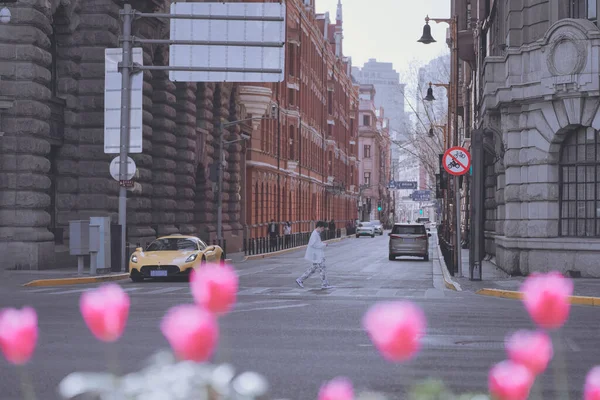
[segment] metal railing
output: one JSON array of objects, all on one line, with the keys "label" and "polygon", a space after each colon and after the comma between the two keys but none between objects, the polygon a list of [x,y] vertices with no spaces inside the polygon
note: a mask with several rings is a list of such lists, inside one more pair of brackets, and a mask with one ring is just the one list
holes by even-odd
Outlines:
[{"label": "metal railing", "polygon": [[455,251],[454,246],[443,238],[442,236],[438,236],[439,240],[439,244],[444,260],[449,271],[453,277],[457,271],[458,273],[457,267],[455,264]]},{"label": "metal railing", "polygon": [[[251,255],[264,254],[307,245],[312,232],[301,232],[287,235],[268,236],[244,240],[243,247],[245,255]],[[341,237],[342,229],[337,229],[334,231],[326,230],[321,233],[321,240],[329,240]]]}]

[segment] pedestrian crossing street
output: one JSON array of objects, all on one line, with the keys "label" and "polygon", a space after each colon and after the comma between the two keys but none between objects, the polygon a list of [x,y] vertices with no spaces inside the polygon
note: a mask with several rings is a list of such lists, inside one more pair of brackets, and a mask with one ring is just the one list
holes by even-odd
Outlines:
[{"label": "pedestrian crossing street", "polygon": [[[290,286],[289,288],[255,287],[240,287],[238,296],[263,296],[296,298],[319,297],[363,298],[411,298],[444,297],[444,293],[433,289],[409,289],[379,288],[364,288],[337,286],[328,290],[323,290],[318,287],[312,288],[308,287],[303,289]],[[159,286],[151,284],[139,284],[125,283],[121,286],[130,296],[189,297],[191,293],[188,284],[164,286]],[[82,293],[95,288],[87,285],[85,288],[77,287],[25,288],[23,292],[33,295],[52,297],[57,296],[78,296]],[[435,295],[432,291],[439,292]]]}]

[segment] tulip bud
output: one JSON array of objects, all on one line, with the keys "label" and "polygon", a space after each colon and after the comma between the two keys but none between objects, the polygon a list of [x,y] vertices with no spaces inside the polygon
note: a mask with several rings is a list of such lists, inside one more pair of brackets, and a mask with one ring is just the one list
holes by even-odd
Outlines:
[{"label": "tulip bud", "polygon": [[0,348],[6,359],[11,363],[18,365],[24,365],[32,356],[36,346],[38,337],[38,321],[36,311],[30,307],[25,307],[20,310],[12,308],[7,308],[0,311]]},{"label": "tulip bud", "polygon": [[122,336],[127,322],[130,305],[130,299],[126,292],[117,284],[112,283],[103,285],[96,289],[83,293],[80,299],[80,309],[85,322],[90,330],[97,339],[106,342],[115,342]]}]

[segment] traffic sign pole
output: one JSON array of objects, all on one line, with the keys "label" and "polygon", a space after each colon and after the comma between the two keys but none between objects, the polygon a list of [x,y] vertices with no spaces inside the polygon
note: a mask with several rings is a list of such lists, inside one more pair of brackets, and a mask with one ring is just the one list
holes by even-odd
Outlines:
[{"label": "traffic sign pole", "polygon": [[[120,181],[127,181],[127,157],[129,144],[130,128],[130,110],[131,90],[130,86],[131,80],[131,73],[133,69],[133,61],[131,45],[132,11],[131,4],[124,4],[123,21],[123,35],[122,39],[123,55],[121,69],[122,79],[121,102],[121,118],[120,141],[120,167],[119,169]],[[119,213],[118,217],[121,228],[121,272],[127,272],[127,261],[128,257],[126,244],[127,234],[127,227],[126,223],[127,213],[127,187],[120,185],[119,192],[119,205],[118,209]]]},{"label": "traffic sign pole", "polygon": [[443,154],[443,165],[445,170],[450,174],[454,176],[455,185],[455,211],[456,215],[455,238],[456,265],[458,269],[459,276],[463,277],[461,242],[461,204],[460,187],[459,183],[461,175],[468,173],[471,163],[471,157],[468,151],[464,148],[456,146],[449,149]]}]

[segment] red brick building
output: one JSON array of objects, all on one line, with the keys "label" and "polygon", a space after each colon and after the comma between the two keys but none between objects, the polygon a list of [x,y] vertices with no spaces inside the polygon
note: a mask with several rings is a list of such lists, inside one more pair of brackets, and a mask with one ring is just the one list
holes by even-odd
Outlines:
[{"label": "red brick building", "polygon": [[257,131],[253,132],[246,154],[246,215],[247,238],[264,237],[270,220],[278,222],[291,221],[293,233],[311,231],[315,221],[334,219],[338,228],[343,228],[356,218],[358,185],[357,146],[358,126],[356,119],[358,100],[358,87],[352,82],[350,59],[342,55],[342,11],[339,3],[335,24],[330,22],[329,14],[315,14],[314,0],[288,0],[287,7],[286,77],[284,81],[270,86],[273,92],[272,103],[279,111],[276,119],[263,121]]}]

